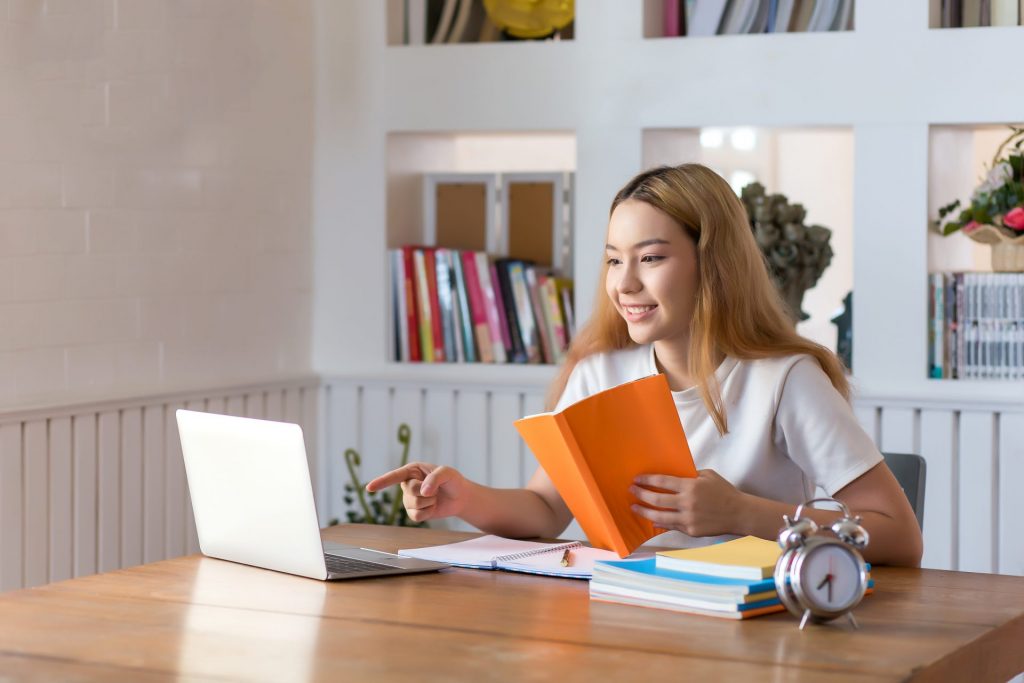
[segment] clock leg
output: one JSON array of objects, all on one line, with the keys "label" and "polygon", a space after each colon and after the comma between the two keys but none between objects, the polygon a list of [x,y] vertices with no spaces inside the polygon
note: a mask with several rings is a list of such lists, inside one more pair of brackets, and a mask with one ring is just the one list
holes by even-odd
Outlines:
[{"label": "clock leg", "polygon": [[804,614],[801,620],[799,627],[802,631],[810,619],[811,615],[811,610],[805,610]]},{"label": "clock leg", "polygon": [[847,615],[848,619],[855,629],[859,629],[859,624],[855,618],[852,612],[848,612]]}]

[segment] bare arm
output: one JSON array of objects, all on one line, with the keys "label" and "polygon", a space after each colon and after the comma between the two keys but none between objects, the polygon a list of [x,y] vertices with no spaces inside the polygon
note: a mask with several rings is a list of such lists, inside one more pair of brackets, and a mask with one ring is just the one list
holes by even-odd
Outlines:
[{"label": "bare arm", "polygon": [[403,491],[403,503],[412,521],[421,521],[451,516],[456,516],[486,532],[508,537],[522,538],[535,537],[557,537],[571,521],[571,514],[547,476],[539,467],[525,489],[503,489],[486,486],[468,480],[454,468],[423,463],[410,463],[405,466],[382,475],[367,484],[367,490],[375,491],[400,483]]},{"label": "bare arm", "polygon": [[[834,497],[847,505],[852,514],[862,516],[862,525],[869,533],[869,544],[863,553],[866,560],[874,564],[918,567],[924,550],[921,531],[911,506],[895,478],[885,463],[880,463],[836,493]],[[739,521],[737,533],[748,534],[768,538],[776,538],[783,523],[782,514],[792,517],[795,510],[792,505],[771,500],[748,495],[747,510]],[[805,510],[805,515],[826,526],[838,518],[835,510]]]}]

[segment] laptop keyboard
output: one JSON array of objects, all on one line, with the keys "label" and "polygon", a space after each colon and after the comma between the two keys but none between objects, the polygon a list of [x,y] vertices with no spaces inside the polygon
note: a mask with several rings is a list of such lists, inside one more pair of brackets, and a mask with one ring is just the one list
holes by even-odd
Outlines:
[{"label": "laptop keyboard", "polygon": [[329,573],[334,574],[347,574],[386,570],[395,570],[394,566],[327,554],[325,554],[326,567]]}]

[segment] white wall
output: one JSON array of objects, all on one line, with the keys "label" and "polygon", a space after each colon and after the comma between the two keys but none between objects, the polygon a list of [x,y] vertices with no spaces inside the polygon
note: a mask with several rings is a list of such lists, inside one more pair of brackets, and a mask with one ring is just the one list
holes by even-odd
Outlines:
[{"label": "white wall", "polygon": [[310,3],[188,0],[0,0],[0,407],[230,383],[306,371],[309,367],[311,288],[312,21]]}]

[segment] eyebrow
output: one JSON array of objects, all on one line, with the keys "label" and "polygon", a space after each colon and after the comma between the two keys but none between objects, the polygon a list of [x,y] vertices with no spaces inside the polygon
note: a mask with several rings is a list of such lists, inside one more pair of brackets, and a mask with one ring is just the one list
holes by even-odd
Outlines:
[{"label": "eyebrow", "polygon": [[[667,245],[671,243],[666,240],[658,238],[654,238],[641,241],[633,245],[633,249],[637,249],[654,245]],[[616,247],[610,244],[606,244],[605,250],[620,251]]]}]

